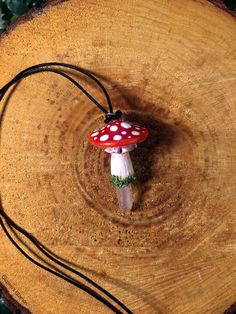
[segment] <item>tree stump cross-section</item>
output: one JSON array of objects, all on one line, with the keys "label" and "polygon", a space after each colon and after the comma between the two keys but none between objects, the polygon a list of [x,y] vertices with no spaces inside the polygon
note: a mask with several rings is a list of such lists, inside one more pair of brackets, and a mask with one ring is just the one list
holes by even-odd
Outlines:
[{"label": "tree stump cross-section", "polygon": [[[236,298],[236,232],[235,228],[236,178],[236,105],[236,22],[234,16],[206,1],[128,0],[122,3],[115,1],[70,0],[49,2],[44,9],[32,12],[19,20],[0,39],[1,86],[26,67],[42,62],[59,61],[78,65],[98,74],[108,89],[115,108],[124,111],[127,120],[143,124],[150,129],[150,137],[131,153],[138,181],[134,186],[135,208],[131,213],[123,213],[118,209],[114,190],[109,181],[109,155],[87,143],[89,132],[103,124],[103,117],[84,95],[63,78],[49,73],[42,73],[23,80],[3,102],[8,104],[1,132],[0,184],[2,200],[5,210],[11,218],[39,239],[44,245],[92,278],[119,298],[135,313],[222,313],[234,303]],[[0,229],[0,277],[5,275],[26,302],[25,307],[36,314],[72,313],[110,313],[103,305],[72,286],[35,267],[16,250]],[[89,81],[77,76],[82,85],[92,93],[98,101],[105,103],[103,96]],[[13,290],[6,286],[13,298],[22,303]]]}]

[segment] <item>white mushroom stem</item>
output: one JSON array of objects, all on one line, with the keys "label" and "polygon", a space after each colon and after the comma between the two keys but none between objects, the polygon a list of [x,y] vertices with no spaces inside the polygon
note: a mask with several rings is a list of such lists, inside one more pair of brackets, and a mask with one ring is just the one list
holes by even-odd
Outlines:
[{"label": "white mushroom stem", "polygon": [[[129,152],[136,148],[137,147],[136,143],[135,145],[131,145],[123,147],[108,148],[104,150],[107,151],[105,152],[111,153],[111,175],[121,181],[129,178],[134,175],[134,172],[132,163]],[[116,188],[117,196],[120,208],[127,211],[131,210],[133,202],[132,200],[131,185],[130,183],[122,187],[120,187],[116,185]]]}]

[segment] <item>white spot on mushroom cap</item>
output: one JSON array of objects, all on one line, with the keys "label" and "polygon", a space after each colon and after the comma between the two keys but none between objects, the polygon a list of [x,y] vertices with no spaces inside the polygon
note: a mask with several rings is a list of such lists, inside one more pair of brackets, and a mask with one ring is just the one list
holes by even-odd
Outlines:
[{"label": "white spot on mushroom cap", "polygon": [[133,131],[131,132],[132,134],[138,136],[136,135],[140,135],[140,132],[136,131]]},{"label": "white spot on mushroom cap", "polygon": [[125,131],[120,132],[123,134],[127,134],[127,132]]},{"label": "white spot on mushroom cap", "polygon": [[103,135],[98,139],[101,141],[106,141],[109,137],[109,135],[107,134]]},{"label": "white spot on mushroom cap", "polygon": [[98,137],[94,137],[94,140],[97,140]]},{"label": "white spot on mushroom cap", "polygon": [[125,122],[121,122],[121,126],[126,129],[132,128],[131,127],[131,125],[129,123]]},{"label": "white spot on mushroom cap", "polygon": [[112,139],[117,141],[122,139],[122,136],[120,135],[116,135],[113,137],[114,138]]},{"label": "white spot on mushroom cap", "polygon": [[131,138],[131,136],[128,136],[128,138]]},{"label": "white spot on mushroom cap", "polygon": [[112,130],[113,132],[118,130],[118,126],[114,125],[113,124],[110,128],[111,132]]},{"label": "white spot on mushroom cap", "polygon": [[98,135],[99,132],[97,131],[93,133],[92,132],[91,137],[97,136],[95,135]]},{"label": "white spot on mushroom cap", "polygon": [[140,127],[135,127],[135,129],[140,130]]}]

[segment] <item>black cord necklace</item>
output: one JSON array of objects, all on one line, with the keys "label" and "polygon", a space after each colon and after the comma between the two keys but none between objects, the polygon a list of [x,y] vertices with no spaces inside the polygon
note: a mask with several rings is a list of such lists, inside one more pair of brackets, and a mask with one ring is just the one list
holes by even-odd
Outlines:
[{"label": "black cord necklace", "polygon": [[[119,300],[109,292],[85,275],[64,263],[52,255],[49,250],[44,247],[34,236],[18,225],[6,214],[0,199],[0,224],[7,237],[18,250],[22,254],[35,265],[64,280],[84,291],[101,302],[116,313],[122,313],[122,311],[116,307],[117,305],[127,313],[132,313],[132,311]],[[33,66],[26,69],[17,74],[13,79],[0,89],[0,102],[11,86],[24,78],[36,73],[45,72],[53,72],[66,78],[77,87],[105,114],[105,118],[104,122],[108,124],[113,121],[120,120],[122,114],[120,110],[119,110],[114,113],[109,95],[107,91],[100,81],[91,73],[79,67],[69,64],[54,62],[44,63]],[[51,261],[83,279],[101,292],[116,304],[115,306],[104,297],[87,286],[59,270],[56,271],[38,262],[25,252],[12,237],[6,227],[6,225],[16,230],[22,234]],[[62,67],[80,72],[93,80],[103,92],[108,103],[109,111],[103,106],[92,96],[76,81],[68,75],[60,70],[48,67]],[[2,124],[3,114],[0,115],[0,125]]]},{"label": "black cord necklace", "polygon": [[[9,88],[22,79],[33,74],[44,72],[52,72],[62,76],[69,80],[71,82],[77,87],[105,114],[105,118],[104,123],[108,123],[113,120],[119,119],[123,113],[119,110],[115,113],[113,113],[113,109],[110,97],[106,89],[102,83],[92,74],[84,69],[70,64],[54,62],[47,63],[43,63],[32,66],[24,70],[19,73],[10,81],[6,85],[0,89],[0,102],[5,94],[9,89]],[[109,111],[105,109],[102,105],[98,103],[96,99],[91,96],[80,84],[68,75],[61,71],[56,69],[50,68],[48,67],[55,67],[53,66],[62,67],[74,70],[85,75],[93,80],[100,88],[103,92],[106,98],[109,109]]]}]

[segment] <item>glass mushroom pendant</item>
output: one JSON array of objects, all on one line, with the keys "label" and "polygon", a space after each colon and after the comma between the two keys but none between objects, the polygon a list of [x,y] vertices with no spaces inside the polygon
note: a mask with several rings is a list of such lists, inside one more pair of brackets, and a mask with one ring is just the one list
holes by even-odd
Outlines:
[{"label": "glass mushroom pendant", "polygon": [[104,148],[106,152],[111,154],[111,180],[116,189],[117,196],[120,208],[126,211],[131,210],[133,202],[132,198],[131,183],[135,181],[135,177],[132,163],[129,152],[136,148],[138,143],[144,141],[147,137],[149,133],[147,128],[126,122],[121,119],[119,119],[110,122],[103,127],[92,132],[89,137],[90,143],[96,146]]}]

